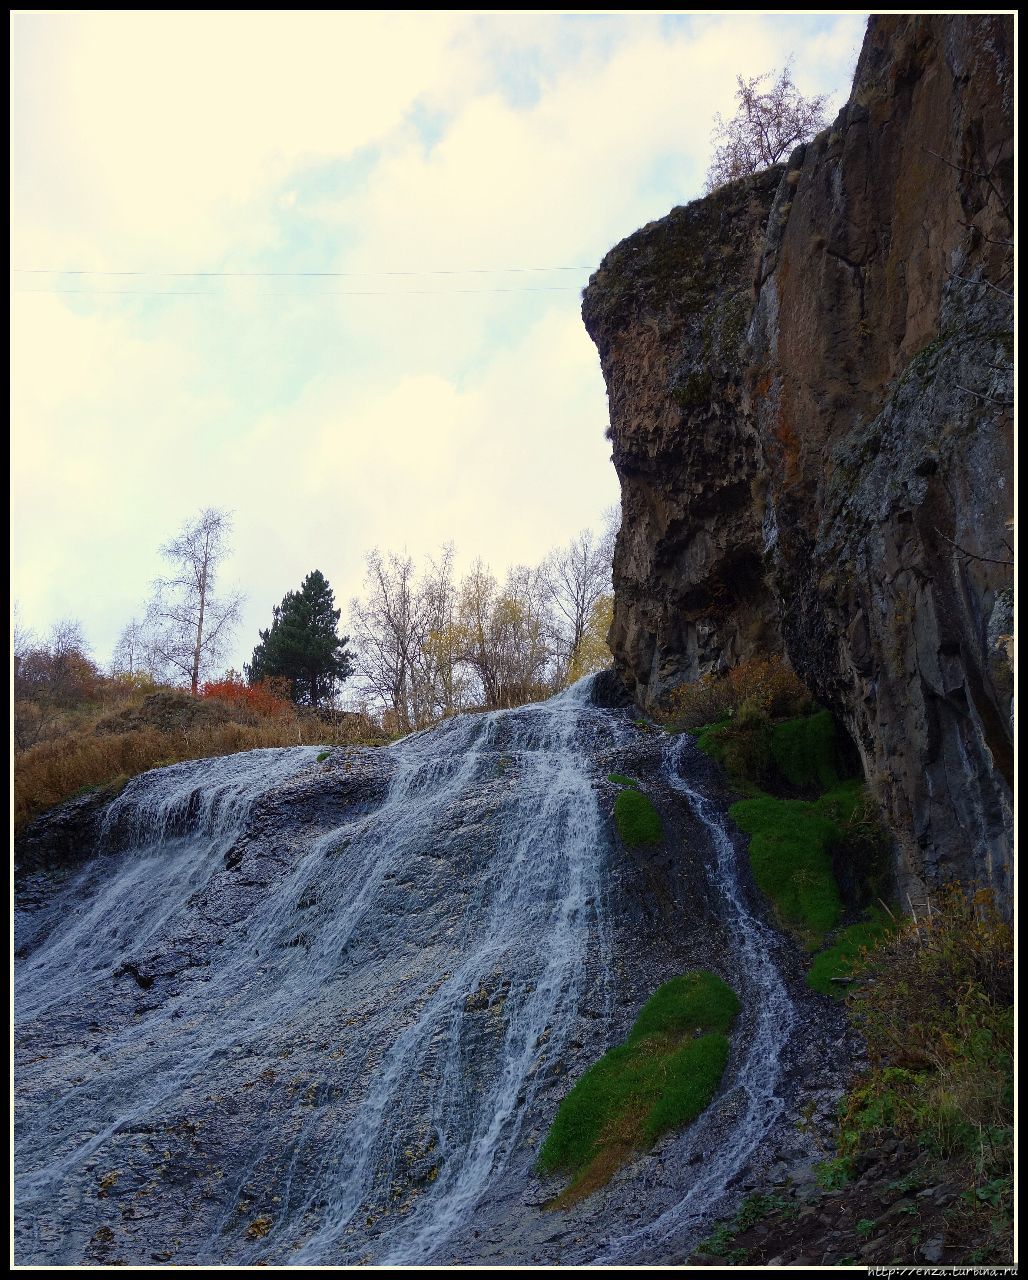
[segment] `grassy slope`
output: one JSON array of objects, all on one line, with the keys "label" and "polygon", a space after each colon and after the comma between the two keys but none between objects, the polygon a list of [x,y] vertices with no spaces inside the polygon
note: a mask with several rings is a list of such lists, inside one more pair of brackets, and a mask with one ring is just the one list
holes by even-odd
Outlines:
[{"label": "grassy slope", "polygon": [[[14,775],[14,819],[16,832],[38,814],[85,790],[118,789],[131,777],[150,769],[186,760],[224,755],[256,748],[328,743],[377,741],[349,722],[342,726],[327,725],[315,717],[249,715],[246,722],[225,717],[226,707],[214,700],[214,708],[221,716],[208,722],[195,714],[179,728],[172,723],[148,724],[142,721],[125,732],[93,732],[102,715],[86,716],[61,736],[16,753]],[[212,703],[180,694],[184,707],[200,709]],[[143,702],[126,704],[131,711]]]}]

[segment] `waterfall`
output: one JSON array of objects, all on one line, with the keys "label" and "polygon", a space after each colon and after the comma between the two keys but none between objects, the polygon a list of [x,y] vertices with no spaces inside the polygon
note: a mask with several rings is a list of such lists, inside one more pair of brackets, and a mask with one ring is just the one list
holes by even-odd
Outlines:
[{"label": "waterfall", "polygon": [[[783,1113],[782,1056],[797,1018],[776,961],[777,939],[748,901],[735,845],[716,804],[688,780],[703,768],[691,740],[646,734],[623,712],[594,707],[587,679],[547,703],[454,719],[381,749],[271,749],[158,769],[133,780],[108,810],[95,854],[16,912],[15,1243],[21,1263],[145,1262],[325,1265],[547,1260],[608,1263],[674,1257],[720,1204]],[[628,1166],[608,1189],[563,1215],[542,1213],[534,1157],[559,1100],[586,1066],[626,1034],[643,999],[694,960],[676,940],[690,905],[713,921],[721,970],[743,1000],[723,1089],[712,1107],[684,1132],[662,1139],[668,1169],[658,1182]],[[650,785],[693,815],[680,853],[704,902],[659,889],[660,863],[614,846],[601,790],[619,751],[643,765]]]},{"label": "waterfall", "polygon": [[[171,1116],[199,1124],[225,1166],[205,1205],[183,1229],[194,1257],[220,1259],[234,1229],[233,1261],[259,1256],[300,1263],[422,1260],[444,1243],[509,1158],[540,1079],[540,1049],[557,1056],[572,1033],[588,988],[604,1002],[609,964],[602,870],[609,849],[590,766],[590,751],[614,741],[622,726],[589,703],[587,680],[546,704],[455,719],[384,749],[354,753],[348,764],[389,771],[385,796],[321,827],[315,822],[261,829],[269,797],[333,788],[340,776],[310,748],[254,752],[154,771],[132,781],[107,815],[108,851],[62,888],[51,909],[51,927],[17,969],[16,1016],[19,1032],[16,1193],[24,1254],[69,1258],[83,1247],[75,1207],[112,1168],[119,1171]],[[239,1205],[252,1202],[256,1226],[239,1241]],[[265,1098],[246,1124],[233,1119],[235,1107]],[[34,1222],[39,1216],[57,1223],[49,1245]]]}]

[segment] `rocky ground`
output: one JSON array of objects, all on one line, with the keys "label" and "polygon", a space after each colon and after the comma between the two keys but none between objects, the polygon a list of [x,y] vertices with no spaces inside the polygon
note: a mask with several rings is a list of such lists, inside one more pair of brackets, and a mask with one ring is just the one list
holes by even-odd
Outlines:
[{"label": "rocky ground", "polygon": [[690,1265],[820,1266],[829,1265],[944,1265],[1007,1264],[1011,1263],[1009,1224],[995,1219],[984,1204],[970,1204],[963,1190],[960,1173],[907,1142],[892,1138],[856,1158],[853,1177],[840,1186],[835,1164],[822,1165],[820,1175],[778,1182],[750,1195],[736,1216],[718,1225],[688,1258]]}]

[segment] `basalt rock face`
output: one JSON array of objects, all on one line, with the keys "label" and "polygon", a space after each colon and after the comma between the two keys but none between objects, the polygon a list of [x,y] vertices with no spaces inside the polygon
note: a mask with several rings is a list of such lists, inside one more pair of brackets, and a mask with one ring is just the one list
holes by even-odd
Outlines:
[{"label": "basalt rock face", "polygon": [[[611,640],[619,670],[642,702],[653,705],[676,683],[779,645],[811,688],[846,722],[898,840],[901,888],[911,892],[952,877],[991,883],[1008,902],[1012,876],[1012,324],[1013,20],[989,15],[872,18],[849,101],[832,128],[795,153],[784,170],[734,185],[641,231],[610,253],[585,294],[584,319],[599,349],[610,396],[614,459],[623,483],[624,527],[615,558],[616,611]],[[730,299],[743,315],[735,345],[706,339]],[[696,224],[718,234],[697,248],[684,233]],[[674,399],[684,369],[691,392]],[[634,264],[613,283],[610,266]]]},{"label": "basalt rock face", "polygon": [[753,178],[741,180],[638,231],[608,253],[586,291],[582,316],[598,348],[608,389],[614,462],[622,483],[622,523],[615,554],[615,609],[610,641],[619,674],[640,702],[653,705],[675,686],[713,668],[722,669],[755,652],[781,648],[775,605],[764,580],[762,514],[755,492],[761,468],[759,443],[752,416],[743,404],[747,359],[746,331],[753,307],[753,280],[760,260],[765,222],[783,170],[774,169]]}]

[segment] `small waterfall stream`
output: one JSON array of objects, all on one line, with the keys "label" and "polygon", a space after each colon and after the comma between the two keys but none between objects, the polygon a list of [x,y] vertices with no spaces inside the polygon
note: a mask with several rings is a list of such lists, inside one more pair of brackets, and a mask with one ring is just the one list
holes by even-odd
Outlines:
[{"label": "small waterfall stream", "polygon": [[666,739],[662,772],[671,789],[686,800],[693,814],[706,830],[713,856],[708,865],[708,873],[732,947],[733,984],[743,1003],[743,1014],[735,1035],[737,1049],[726,1084],[729,1099],[733,1104],[733,1123],[726,1136],[713,1137],[711,1115],[701,1116],[684,1137],[691,1151],[702,1154],[680,1200],[643,1227],[612,1241],[605,1262],[626,1259],[687,1237],[690,1229],[705,1222],[766,1137],[771,1133],[784,1108],[784,1048],[789,1041],[797,1014],[776,960],[782,941],[749,907],[739,872],[741,855],[716,804],[690,783],[685,775],[690,763],[695,766],[698,747],[685,735]]},{"label": "small waterfall stream", "polygon": [[[640,967],[633,990],[646,992],[674,970],[614,944],[619,912],[608,891],[613,849],[597,786],[597,758],[641,736],[624,714],[593,707],[587,680],[545,704],[461,717],[377,751],[337,752],[323,765],[315,748],[260,751],[157,770],[133,780],[107,813],[103,851],[57,887],[47,905],[23,920],[16,978],[16,1246],[19,1262],[146,1261],[323,1264],[444,1262],[457,1238],[467,1257],[499,1184],[523,1188],[561,1077],[602,1052],[629,1015],[617,977]],[[696,1146],[712,1155],[685,1187],[627,1234],[607,1220],[590,1253],[594,1261],[624,1261],[678,1239],[721,1197],[781,1113],[780,1055],[795,1015],[775,962],[776,937],[749,909],[736,872],[738,855],[715,807],[684,778],[683,742],[666,741],[665,783],[688,803],[709,839],[709,876],[733,950],[747,1017],[727,1088],[738,1099],[737,1120],[726,1139],[694,1124]]]}]

